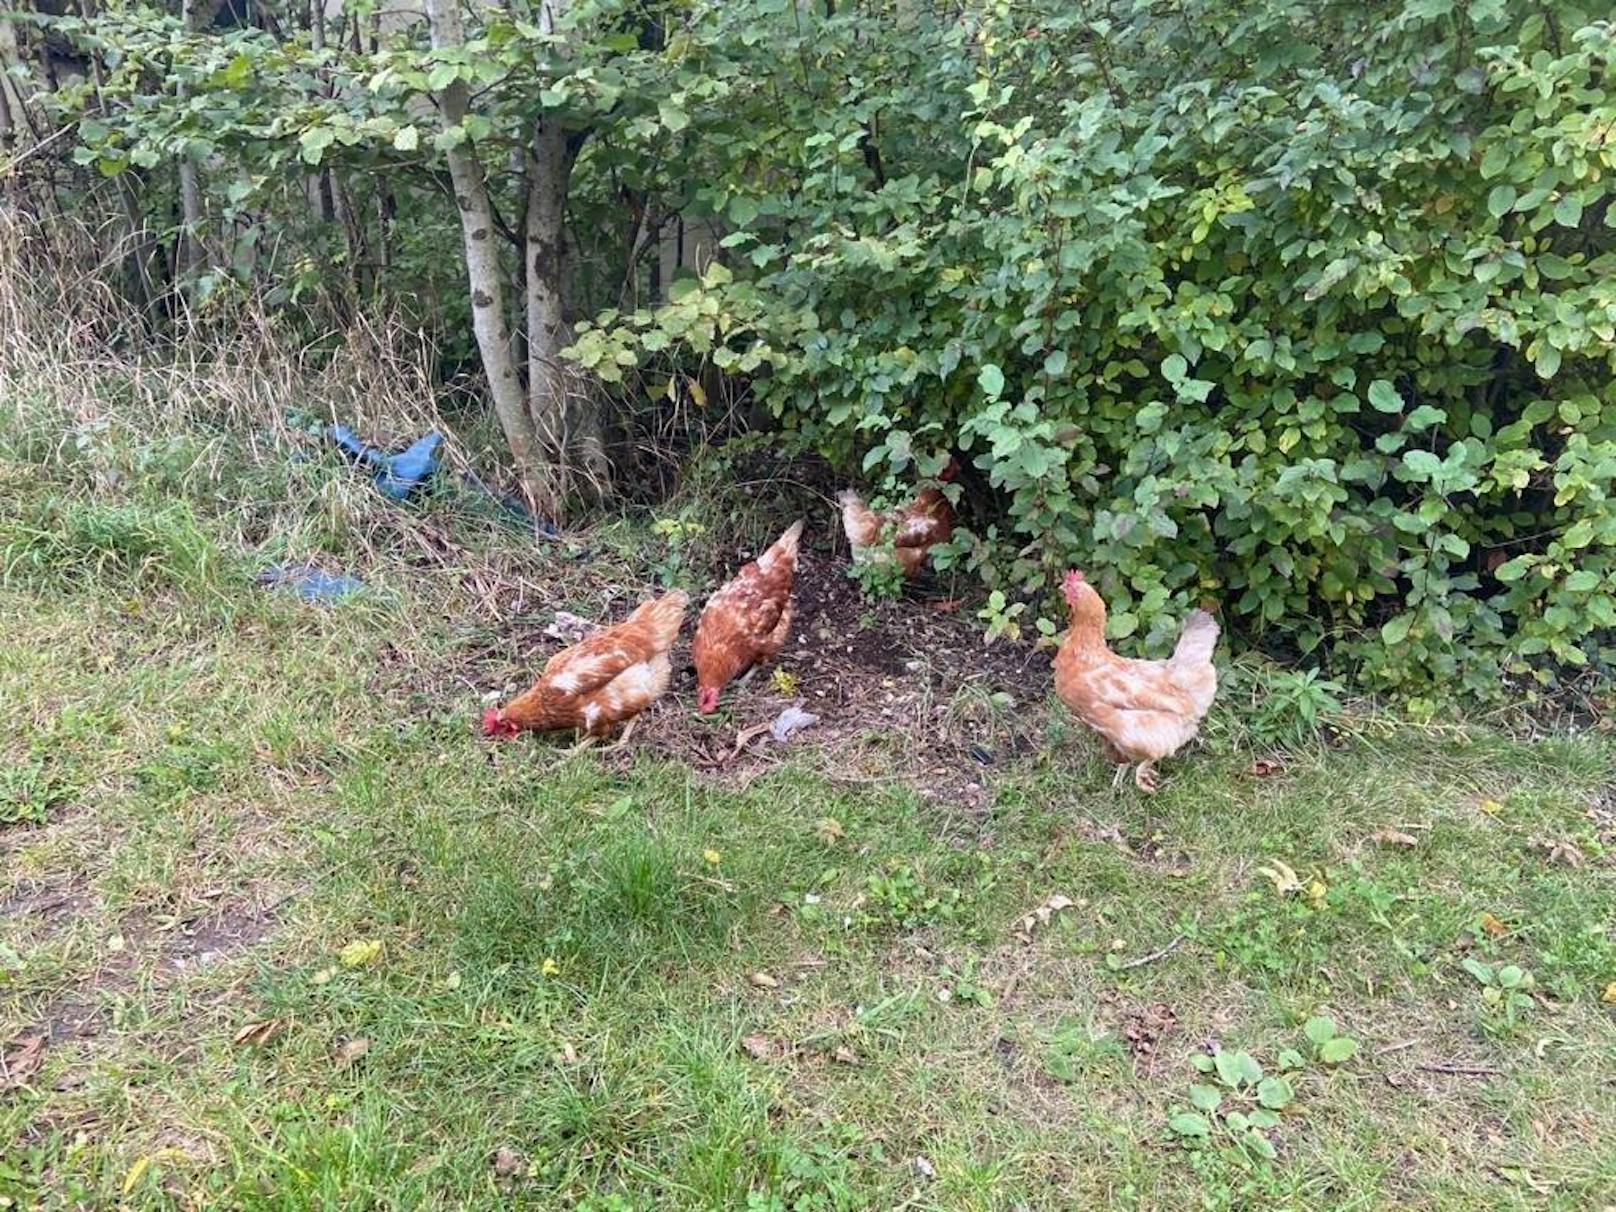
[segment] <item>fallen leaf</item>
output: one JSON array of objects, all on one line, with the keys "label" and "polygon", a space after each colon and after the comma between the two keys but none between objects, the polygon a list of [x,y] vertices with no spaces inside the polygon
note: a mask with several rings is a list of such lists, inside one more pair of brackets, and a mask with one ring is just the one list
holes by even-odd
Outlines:
[{"label": "fallen leaf", "polygon": [[1586,860],[1584,854],[1576,844],[1570,841],[1549,841],[1537,839],[1531,842],[1528,847],[1535,852],[1543,854],[1549,861],[1573,868],[1581,868]]},{"label": "fallen leaf", "polygon": [[938,601],[932,604],[932,609],[936,612],[942,614],[951,614],[957,612],[963,604],[963,599],[955,598],[951,598]]},{"label": "fallen leaf", "polygon": [[786,743],[798,732],[819,722],[820,716],[806,711],[799,705],[794,704],[784,709],[776,718],[770,726],[770,734],[777,743]]},{"label": "fallen leaf", "polygon": [[462,974],[457,970],[450,972],[445,978],[443,982],[443,987],[447,990],[453,991],[459,988],[462,983]]},{"label": "fallen leaf", "polygon": [[338,1067],[352,1067],[367,1053],[370,1046],[370,1040],[365,1037],[354,1037],[347,1040],[337,1048],[334,1054],[334,1060]]},{"label": "fallen leaf", "polygon": [[819,819],[815,826],[816,834],[822,843],[830,845],[844,837],[843,827],[837,818],[827,816]]},{"label": "fallen leaf", "polygon": [[551,957],[547,957],[541,964],[541,974],[545,976],[555,976],[560,974],[561,969],[558,961]]},{"label": "fallen leaf", "polygon": [[47,1038],[43,1033],[27,1037],[20,1037],[7,1047],[0,1059],[0,1092],[21,1088],[42,1063]]},{"label": "fallen leaf", "polygon": [[500,1146],[491,1157],[491,1165],[495,1175],[500,1178],[510,1178],[522,1172],[525,1168],[525,1161],[521,1154],[506,1146]]},{"label": "fallen leaf", "polygon": [[1606,986],[1601,998],[1602,1002],[1609,1004],[1616,1004],[1616,981],[1612,981]]},{"label": "fallen leaf", "polygon": [[925,1180],[930,1180],[936,1177],[936,1172],[932,1163],[924,1156],[918,1156],[913,1159],[912,1166],[917,1176]]},{"label": "fallen leaf", "polygon": [[334,979],[337,973],[337,968],[329,966],[317,971],[311,978],[311,983],[318,985],[323,985]]},{"label": "fallen leaf", "polygon": [[707,849],[703,851],[704,861],[713,866],[717,866],[721,864],[722,858],[720,852],[714,849]]},{"label": "fallen leaf", "polygon": [[763,1033],[754,1033],[743,1037],[741,1043],[743,1048],[752,1059],[763,1060],[778,1059],[786,1050],[780,1042]]},{"label": "fallen leaf", "polygon": [[152,1157],[148,1155],[140,1158],[134,1163],[126,1173],[122,1186],[122,1194],[127,1197],[134,1189],[152,1163]]},{"label": "fallen leaf", "polygon": [[271,1019],[249,1023],[238,1030],[232,1038],[232,1044],[236,1046],[250,1045],[261,1046],[280,1031],[282,1025],[279,1020]]},{"label": "fallen leaf", "polygon": [[1277,759],[1265,757],[1254,760],[1248,768],[1247,773],[1250,777],[1265,778],[1279,772],[1283,769],[1283,763]]},{"label": "fallen leaf", "polygon": [[1483,930],[1495,937],[1508,933],[1509,927],[1504,922],[1489,912],[1484,912],[1481,917],[1480,924]]},{"label": "fallen leaf", "polygon": [[796,674],[788,670],[777,668],[772,672],[772,683],[781,694],[790,695],[795,692],[799,684],[799,680]]},{"label": "fallen leaf", "polygon": [[777,989],[779,984],[778,980],[769,974],[759,971],[750,975],[749,980],[753,986],[763,989]]},{"label": "fallen leaf", "polygon": [[568,1065],[575,1065],[579,1063],[579,1057],[573,1045],[569,1042],[564,1041],[561,1050],[561,1058],[563,1062]]},{"label": "fallen leaf", "polygon": [[352,941],[344,946],[339,953],[339,959],[344,967],[354,968],[370,964],[379,958],[383,951],[383,943],[379,940],[369,939]]},{"label": "fallen leaf", "polygon": [[1049,923],[1056,913],[1074,906],[1076,902],[1063,894],[1054,893],[1032,911],[1021,918],[1015,931],[1015,937],[1025,944],[1030,944],[1037,929]]},{"label": "fallen leaf", "polygon": [[857,1065],[858,1057],[852,1048],[844,1043],[836,1047],[832,1053],[832,1057],[836,1062],[847,1065]]},{"label": "fallen leaf", "polygon": [[1496,799],[1484,797],[1476,801],[1476,807],[1481,811],[1490,815],[1498,815],[1503,811],[1504,805]]},{"label": "fallen leaf", "polygon": [[1382,829],[1371,835],[1370,840],[1380,844],[1411,848],[1415,847],[1418,843],[1415,837],[1407,833],[1391,827]]},{"label": "fallen leaf", "polygon": [[1289,895],[1302,891],[1305,886],[1294,870],[1282,861],[1274,860],[1272,866],[1258,867],[1258,873],[1269,879],[1273,884],[1277,893],[1281,895]]}]

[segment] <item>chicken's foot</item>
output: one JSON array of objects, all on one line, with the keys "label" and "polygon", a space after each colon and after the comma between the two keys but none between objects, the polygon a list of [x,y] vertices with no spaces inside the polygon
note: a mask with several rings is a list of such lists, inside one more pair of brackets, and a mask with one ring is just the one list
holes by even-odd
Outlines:
[{"label": "chicken's foot", "polygon": [[565,760],[581,753],[596,744],[599,739],[596,735],[586,733],[570,747],[564,751],[562,755]]},{"label": "chicken's foot", "polygon": [[639,717],[637,715],[630,718],[618,740],[606,748],[603,752],[614,752],[622,749],[627,743],[638,722]]},{"label": "chicken's foot", "polygon": [[1157,791],[1157,776],[1153,762],[1148,761],[1139,764],[1135,771],[1135,782],[1139,790],[1145,794],[1152,795]]}]

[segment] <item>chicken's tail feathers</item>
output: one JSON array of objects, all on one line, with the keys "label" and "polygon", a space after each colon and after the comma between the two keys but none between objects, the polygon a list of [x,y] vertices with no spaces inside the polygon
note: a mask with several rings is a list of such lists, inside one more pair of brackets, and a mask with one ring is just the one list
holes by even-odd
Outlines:
[{"label": "chicken's tail feathers", "polygon": [[780,535],[780,536],[758,560],[759,567],[766,570],[772,566],[776,560],[784,558],[795,568],[800,540],[804,527],[804,521],[800,519]]},{"label": "chicken's tail feathers", "polygon": [[673,590],[646,602],[636,612],[636,616],[653,630],[659,651],[672,646],[682,625],[689,602],[689,596],[684,590]]},{"label": "chicken's tail feathers", "polygon": [[1219,625],[1211,614],[1204,610],[1195,610],[1186,620],[1171,659],[1174,664],[1191,664],[1209,662],[1220,634]]}]

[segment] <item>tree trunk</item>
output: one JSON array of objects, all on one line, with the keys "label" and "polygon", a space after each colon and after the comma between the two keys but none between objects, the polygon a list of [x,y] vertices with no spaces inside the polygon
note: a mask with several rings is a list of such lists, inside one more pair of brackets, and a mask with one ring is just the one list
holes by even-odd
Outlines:
[{"label": "tree trunk", "polygon": [[[553,516],[558,504],[552,479],[542,463],[536,432],[512,351],[494,228],[492,204],[480,161],[469,139],[445,152],[462,227],[463,246],[471,295],[474,329],[493,402],[524,488],[538,512]],[[433,48],[451,49],[463,46],[464,36],[458,0],[426,0]],[[469,111],[469,94],[464,82],[455,80],[437,94],[445,130],[462,126]]]},{"label": "tree trunk", "polygon": [[564,223],[570,176],[583,137],[569,134],[557,120],[539,122],[527,160],[527,195],[524,210],[528,406],[538,435],[562,465],[578,475],[591,495],[603,498],[609,491],[609,474],[597,405],[583,377],[568,367],[559,355],[575,336],[565,314]]},{"label": "tree trunk", "polygon": [[[200,233],[204,220],[202,196],[197,164],[188,151],[182,151],[178,164],[181,210],[180,237],[176,251],[174,280],[187,304],[205,259]],[[197,24],[197,10],[193,0],[182,0],[182,17],[188,32],[194,32]],[[180,84],[177,95],[183,100],[187,94],[186,85]]]}]

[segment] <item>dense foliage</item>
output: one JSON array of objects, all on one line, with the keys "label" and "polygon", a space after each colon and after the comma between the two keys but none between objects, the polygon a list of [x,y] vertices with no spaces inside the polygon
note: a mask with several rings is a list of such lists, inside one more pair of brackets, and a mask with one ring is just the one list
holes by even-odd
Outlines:
[{"label": "dense foliage", "polygon": [[1209,2],[1075,7],[1028,27],[1024,10],[997,5],[966,21],[898,6],[878,33],[861,13],[824,20],[799,44],[814,72],[785,111],[804,59],[739,27],[733,39],[754,52],[746,142],[729,142],[709,198],[726,207],[735,259],[663,311],[604,317],[579,350],[597,368],[680,341],[741,372],[767,367],[758,387],[790,434],[903,478],[935,471],[947,446],[958,441],[1002,498],[1005,518],[962,540],[956,557],[1011,594],[1035,594],[1071,561],[1093,568],[1115,607],[1114,634],[1143,630],[1161,648],[1180,604],[1210,592],[1242,623],[1354,667],[1369,684],[1412,692],[1458,679],[1475,692],[1497,689],[1500,669],[1550,680],[1553,666],[1611,666],[1616,574],[1616,211],[1610,207],[1616,158],[1615,29],[1570,5],[1438,0],[1356,6]]},{"label": "dense foliage", "polygon": [[[588,316],[567,356],[620,389],[714,366],[769,406],[782,451],[814,449],[897,490],[964,450],[983,491],[945,560],[980,576],[1001,604],[1030,599],[1046,631],[1060,620],[1046,589],[1070,563],[1086,567],[1113,603],[1113,633],[1162,649],[1186,603],[1215,596],[1233,628],[1429,704],[1438,685],[1494,694],[1511,674],[1543,681],[1616,664],[1616,94],[1616,26],[1572,2],[1414,0],[1323,6],[1301,0],[1091,0],[1036,17],[1013,5],[739,3],[644,6],[597,0],[542,25],[520,5],[477,10],[460,49],[430,48],[418,24],[381,32],[363,7],[348,36],[256,28],[199,31],[178,17],[118,7],[53,23],[102,69],[53,103],[79,125],[78,161],[117,181],[165,233],[176,205],[156,169],[178,158],[203,172],[211,264],[193,292],[268,284],[294,303],[318,288],[348,300],[422,299],[467,353],[468,293],[443,157],[474,146],[510,243],[501,254],[513,284],[534,273],[519,236],[534,184],[533,132],[560,122],[580,149],[567,200],[569,313]],[[646,264],[669,225],[699,218],[727,232],[722,257],[665,283]],[[444,119],[445,88],[465,84],[474,104],[464,122]]]}]

